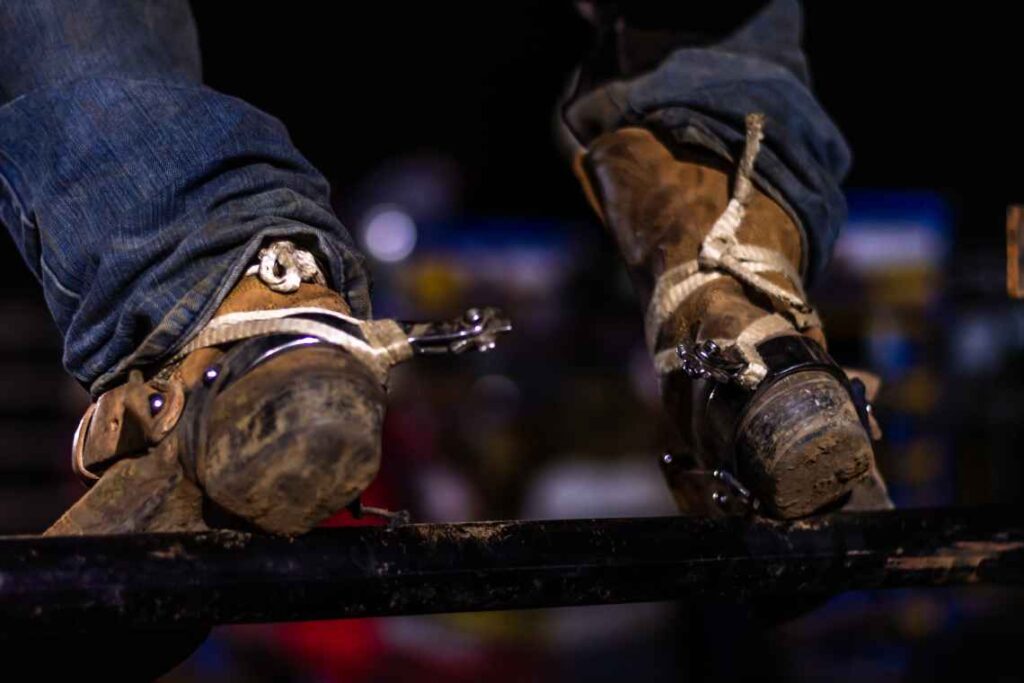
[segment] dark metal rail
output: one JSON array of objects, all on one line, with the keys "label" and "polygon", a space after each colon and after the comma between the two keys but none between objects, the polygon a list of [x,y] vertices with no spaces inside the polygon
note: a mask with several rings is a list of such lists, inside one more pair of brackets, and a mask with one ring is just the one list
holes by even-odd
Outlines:
[{"label": "dark metal rail", "polygon": [[25,627],[171,626],[204,623],[258,622],[593,604],[720,596],[742,600],[765,596],[826,595],[848,590],[920,586],[1024,583],[1024,508],[975,508],[898,511],[837,516],[792,524],[678,517],[602,520],[409,525],[393,529],[371,527],[322,530],[294,540],[231,532],[55,538],[11,537],[0,539],[0,632]]}]

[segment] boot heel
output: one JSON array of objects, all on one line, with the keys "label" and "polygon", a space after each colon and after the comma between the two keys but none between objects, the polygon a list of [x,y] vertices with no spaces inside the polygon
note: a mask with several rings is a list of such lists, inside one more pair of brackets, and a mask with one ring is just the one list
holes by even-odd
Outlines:
[{"label": "boot heel", "polygon": [[368,369],[346,353],[326,347],[281,355],[260,365],[231,384],[213,402],[208,415],[207,444],[196,461],[196,476],[206,494],[220,507],[266,531],[284,535],[300,535],[355,500],[376,476],[380,460],[380,432],[384,411],[384,390]]},{"label": "boot heel", "polygon": [[803,371],[783,378],[755,397],[740,422],[736,434],[736,452],[741,475],[772,516],[791,518],[805,516],[843,499],[868,472],[873,458],[872,446],[847,389],[830,373],[819,371]]}]

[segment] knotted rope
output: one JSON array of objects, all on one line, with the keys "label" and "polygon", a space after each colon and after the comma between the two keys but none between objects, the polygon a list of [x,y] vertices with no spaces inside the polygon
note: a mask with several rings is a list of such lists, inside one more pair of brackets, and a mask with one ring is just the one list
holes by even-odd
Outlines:
[{"label": "knotted rope", "polygon": [[[751,177],[763,137],[764,117],[761,113],[746,116],[746,136],[744,150],[739,163],[733,195],[726,208],[702,242],[697,258],[666,270],[656,282],[645,318],[645,331],[649,348],[654,349],[659,329],[687,299],[705,285],[722,277],[732,277],[780,304],[782,315],[775,313],[757,319],[733,340],[719,339],[713,340],[723,349],[735,348],[747,365],[737,379],[743,385],[753,390],[765,376],[767,369],[755,346],[765,338],[795,329],[802,331],[820,325],[820,320],[806,299],[799,273],[782,254],[772,249],[741,243],[737,236],[753,192]],[[667,374],[680,368],[681,360],[673,347],[655,353],[655,365],[660,374]],[[792,292],[768,280],[762,273],[780,273],[792,285]]]}]

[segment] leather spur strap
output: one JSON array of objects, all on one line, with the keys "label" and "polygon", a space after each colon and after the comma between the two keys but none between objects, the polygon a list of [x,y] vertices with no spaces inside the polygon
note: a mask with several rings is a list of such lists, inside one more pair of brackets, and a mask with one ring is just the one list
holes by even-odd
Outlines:
[{"label": "leather spur strap", "polygon": [[495,308],[471,309],[453,320],[418,322],[388,320],[361,320],[325,309],[306,307],[227,314],[214,319],[168,362],[173,363],[199,348],[226,347],[227,353],[204,371],[201,382],[186,391],[177,380],[143,382],[141,370],[132,371],[128,383],[105,393],[87,409],[76,431],[72,449],[72,467],[88,484],[98,479],[102,471],[121,458],[142,455],[170,434],[176,425],[189,461],[205,446],[205,418],[211,401],[238,378],[273,357],[316,345],[336,349],[364,363],[385,386],[390,368],[415,356],[492,351],[499,336],[511,331],[511,322]]}]

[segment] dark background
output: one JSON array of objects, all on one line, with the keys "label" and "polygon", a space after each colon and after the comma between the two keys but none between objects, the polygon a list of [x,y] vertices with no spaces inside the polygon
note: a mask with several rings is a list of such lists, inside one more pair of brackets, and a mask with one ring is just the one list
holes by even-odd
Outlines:
[{"label": "dark background", "polygon": [[[371,3],[247,3],[244,11],[215,3],[195,3],[208,83],[269,110],[286,121],[300,149],[336,183],[344,207],[344,188],[364,177],[383,158],[422,149],[449,154],[467,169],[466,210],[481,212],[575,215],[584,209],[579,193],[551,141],[552,109],[574,64],[593,47],[591,31],[568,2],[553,0],[515,2]],[[848,139],[856,159],[848,184],[855,186],[928,187],[946,192],[958,202],[964,241],[977,246],[999,242],[1006,202],[1024,197],[1018,169],[1024,146],[1013,84],[1020,60],[1014,12],[992,4],[971,12],[962,5],[867,2],[843,3],[806,2],[805,44],[817,94]]]}]

